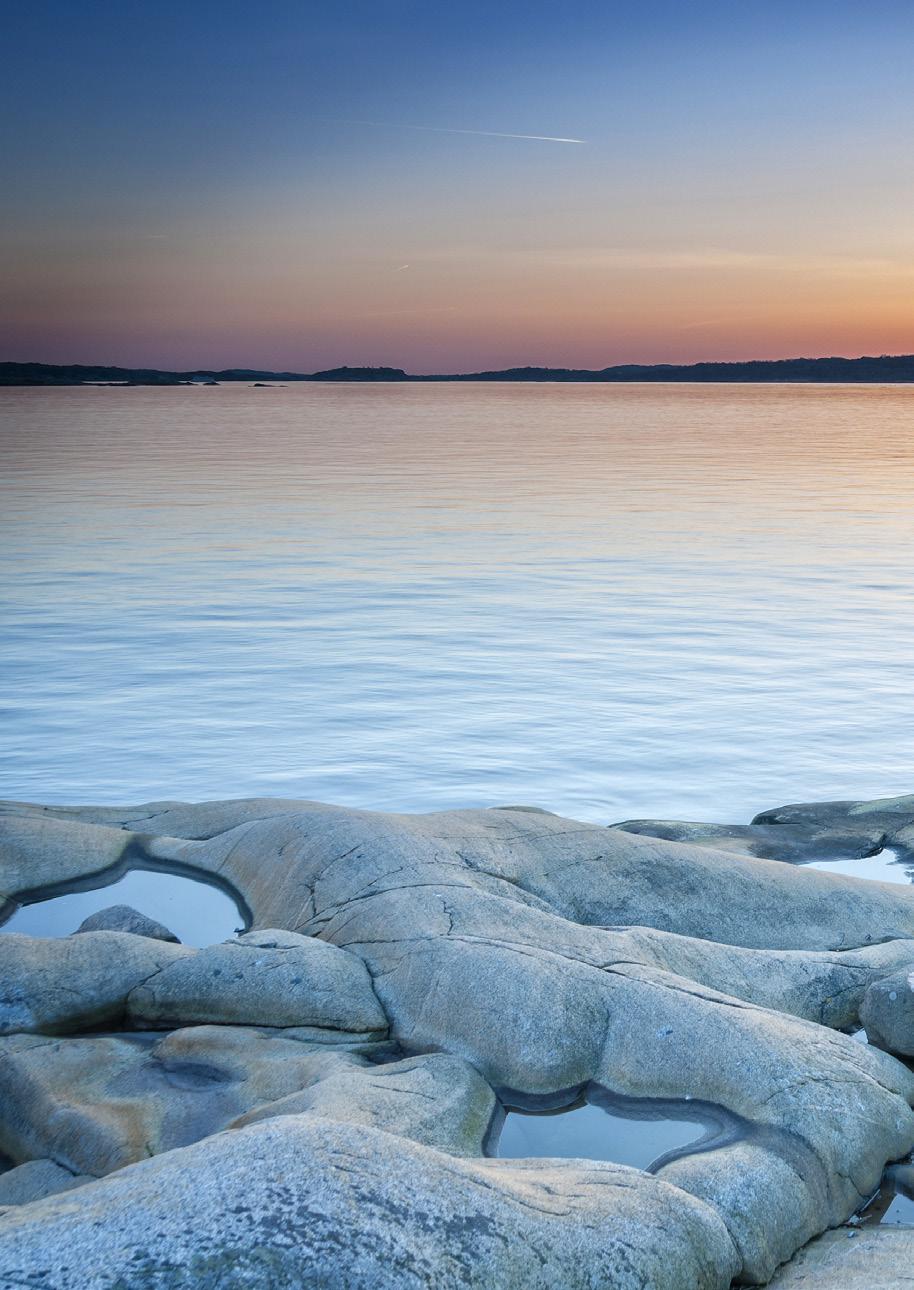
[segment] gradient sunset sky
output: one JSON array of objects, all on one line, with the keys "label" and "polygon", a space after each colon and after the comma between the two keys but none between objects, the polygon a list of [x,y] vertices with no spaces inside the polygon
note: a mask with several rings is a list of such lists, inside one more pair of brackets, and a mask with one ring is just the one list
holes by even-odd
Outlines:
[{"label": "gradient sunset sky", "polygon": [[914,6],[906,0],[801,0],[556,3],[234,3],[37,0],[5,10],[1,84],[4,174],[0,213],[0,359],[180,367],[247,365],[308,371],[343,363],[397,365],[420,373],[537,364],[599,367],[610,363],[914,351]]}]

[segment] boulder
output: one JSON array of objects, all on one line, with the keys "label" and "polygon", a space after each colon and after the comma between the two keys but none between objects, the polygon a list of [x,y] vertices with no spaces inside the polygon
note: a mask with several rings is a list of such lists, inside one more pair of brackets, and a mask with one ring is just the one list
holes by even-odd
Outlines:
[{"label": "boulder", "polygon": [[59,1197],[9,1211],[0,1218],[0,1285],[44,1284],[56,1290],[236,1290],[274,1290],[306,1286],[344,1287],[348,1290],[427,1290],[428,1286],[510,1290],[644,1290],[725,1290],[740,1265],[726,1227],[711,1207],[648,1174],[603,1162],[461,1160],[379,1130],[308,1115],[276,1117],[161,1156]]},{"label": "boulder", "polygon": [[15,933],[0,934],[0,1036],[21,1032],[62,1033],[121,1021],[130,991],[163,968],[195,952],[183,946],[116,931],[95,931],[64,938],[37,938]]},{"label": "boulder", "polygon": [[914,1163],[908,1160],[890,1165],[885,1171],[884,1182],[891,1190],[893,1194],[899,1194],[909,1199],[914,1199]]},{"label": "boulder", "polygon": [[871,983],[865,993],[860,1010],[860,1019],[865,1029],[869,1043],[900,1056],[914,1057],[914,971],[908,968]]},{"label": "boulder", "polygon": [[[545,814],[497,809],[401,816],[310,805],[242,823],[204,841],[157,843],[175,862],[218,875],[242,895],[258,926],[282,926],[314,936],[358,895],[368,900],[388,890],[416,891],[434,885],[504,897],[512,906],[544,909],[572,923],[604,927],[641,926],[715,942],[760,949],[847,950],[894,938],[914,938],[914,890],[702,847],[631,834]],[[161,817],[170,830],[192,826],[189,808]],[[214,811],[210,803],[203,818],[213,827]]]},{"label": "boulder", "polygon": [[173,962],[132,990],[127,1002],[129,1016],[136,1026],[167,1028],[180,1024],[203,1023],[270,1026],[313,1026],[348,1031],[386,1031],[387,1022],[362,959],[324,941],[279,930],[264,930],[198,951],[194,956]]},{"label": "boulder", "polygon": [[84,920],[76,930],[75,934],[101,930],[118,931],[167,942],[180,943],[179,938],[162,924],[148,917],[129,906],[121,904],[109,907],[92,914]]}]

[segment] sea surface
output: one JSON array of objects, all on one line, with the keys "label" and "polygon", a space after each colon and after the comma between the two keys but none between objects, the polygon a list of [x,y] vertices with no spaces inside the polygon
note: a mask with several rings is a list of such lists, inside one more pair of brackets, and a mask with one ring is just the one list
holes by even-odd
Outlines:
[{"label": "sea surface", "polygon": [[58,804],[276,794],[405,812],[523,802],[600,823],[645,816],[740,821],[782,802],[914,792],[914,388],[886,386],[431,385],[388,386],[0,389],[3,713],[0,723],[0,795]]}]

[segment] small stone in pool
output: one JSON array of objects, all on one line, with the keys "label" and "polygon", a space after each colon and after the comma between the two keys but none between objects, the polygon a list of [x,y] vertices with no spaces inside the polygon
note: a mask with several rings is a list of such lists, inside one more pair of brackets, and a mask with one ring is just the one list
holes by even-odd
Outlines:
[{"label": "small stone in pool", "polygon": [[179,938],[160,922],[150,918],[129,906],[121,904],[110,906],[91,915],[82,922],[74,934],[104,930],[128,932],[132,934],[169,942],[180,943]]}]

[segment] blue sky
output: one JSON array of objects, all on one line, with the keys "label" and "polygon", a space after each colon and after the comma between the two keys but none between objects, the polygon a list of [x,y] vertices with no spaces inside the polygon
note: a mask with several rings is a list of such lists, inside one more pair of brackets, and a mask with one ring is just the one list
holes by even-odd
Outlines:
[{"label": "blue sky", "polygon": [[[10,182],[0,208],[0,342],[6,356],[24,359],[319,366],[335,362],[392,362],[419,370],[540,361],[582,363],[914,348],[909,301],[914,254],[911,224],[914,8],[906,4],[784,3],[762,4],[383,4],[37,3],[8,13],[0,85],[0,120]],[[583,144],[551,143],[448,130],[574,137]]]}]

